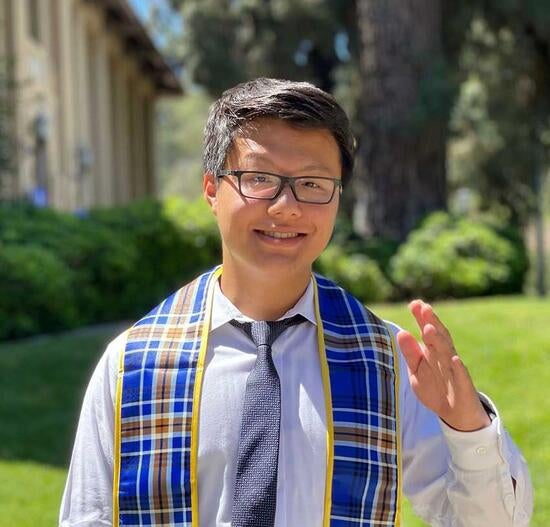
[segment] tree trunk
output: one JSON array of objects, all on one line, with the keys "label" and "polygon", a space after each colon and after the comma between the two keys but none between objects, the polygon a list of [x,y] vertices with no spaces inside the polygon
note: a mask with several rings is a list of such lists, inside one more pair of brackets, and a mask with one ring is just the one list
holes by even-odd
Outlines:
[{"label": "tree trunk", "polygon": [[432,211],[446,207],[445,151],[448,110],[441,98],[441,69],[437,67],[444,64],[442,57],[440,0],[357,0],[357,13],[360,41],[359,59],[362,82],[360,109],[361,134],[359,142],[356,177],[356,205],[354,217],[356,230],[366,235],[386,237],[402,241],[423,216]]}]

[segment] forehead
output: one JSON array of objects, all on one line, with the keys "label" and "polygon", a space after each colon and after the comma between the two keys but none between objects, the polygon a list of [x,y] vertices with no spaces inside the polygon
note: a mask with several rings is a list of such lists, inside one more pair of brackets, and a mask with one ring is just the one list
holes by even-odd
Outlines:
[{"label": "forehead", "polygon": [[332,134],[328,129],[299,127],[278,119],[259,119],[247,124],[243,130],[239,131],[233,141],[228,157],[228,164],[233,168],[244,169],[248,168],[278,170],[284,173],[298,172],[309,167],[316,167],[325,171],[334,177],[341,176],[341,169],[340,150]]}]

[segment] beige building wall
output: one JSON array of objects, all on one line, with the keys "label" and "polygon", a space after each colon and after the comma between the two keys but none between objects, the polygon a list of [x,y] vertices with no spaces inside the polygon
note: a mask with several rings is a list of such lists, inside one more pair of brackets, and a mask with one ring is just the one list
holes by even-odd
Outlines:
[{"label": "beige building wall", "polygon": [[[167,71],[151,73],[151,68],[145,69],[143,60],[153,57],[155,65],[160,61],[146,35],[124,0],[97,1],[77,0],[0,0],[0,55],[13,55],[17,99],[14,131],[17,147],[17,195],[26,195],[39,184],[47,188],[50,206],[71,210],[126,203],[130,200],[155,194],[154,147],[154,105],[159,93],[159,78],[166,78]],[[167,90],[182,93],[175,80]]]}]

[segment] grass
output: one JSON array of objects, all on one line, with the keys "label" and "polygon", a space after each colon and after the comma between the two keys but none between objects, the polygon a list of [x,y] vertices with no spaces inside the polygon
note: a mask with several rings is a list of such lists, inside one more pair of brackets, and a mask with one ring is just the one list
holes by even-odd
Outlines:
[{"label": "grass", "polygon": [[[550,414],[546,400],[546,387],[550,385],[550,367],[546,361],[550,353],[550,301],[527,297],[493,297],[485,299],[438,303],[434,304],[437,313],[451,331],[458,352],[465,361],[478,389],[488,394],[497,405],[507,428],[527,459],[536,493],[535,514],[531,526],[541,527],[550,525],[550,469],[550,446],[547,436],[550,426]],[[382,305],[373,307],[379,315],[409,329],[414,327],[413,318],[404,307]],[[424,524],[407,513],[406,527],[416,527]]]},{"label": "grass", "polygon": [[80,407],[87,381],[107,341],[113,336],[116,330],[110,329],[83,331],[0,344],[0,475],[0,527],[36,527],[57,525],[57,518]]},{"label": "grass", "polygon": [[[101,330],[58,335],[0,345],[0,472],[0,527],[55,526],[80,405],[87,380],[106,343],[118,332],[120,328],[105,328]],[[528,460],[537,495],[533,527],[550,526],[550,494],[544,491],[550,488],[550,444],[546,438],[550,425],[550,415],[546,401],[546,387],[550,385],[550,367],[545,360],[550,352],[550,301],[527,297],[481,299],[435,304],[436,310],[453,333],[457,349],[465,360],[479,389],[488,393],[498,405],[506,425]],[[413,328],[413,321],[405,306],[380,305],[373,308],[378,314],[408,328]],[[424,524],[415,518],[407,505],[404,517],[405,527],[419,527]]]}]

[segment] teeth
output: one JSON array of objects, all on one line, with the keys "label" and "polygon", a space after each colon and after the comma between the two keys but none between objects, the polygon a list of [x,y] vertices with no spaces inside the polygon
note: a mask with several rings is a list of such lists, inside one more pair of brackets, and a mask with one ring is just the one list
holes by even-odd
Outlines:
[{"label": "teeth", "polygon": [[275,238],[292,238],[297,237],[300,235],[297,233],[287,233],[272,231],[262,231],[261,230],[262,234]]}]

